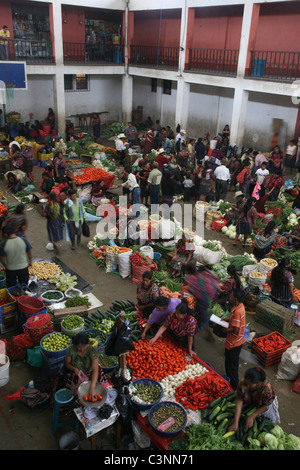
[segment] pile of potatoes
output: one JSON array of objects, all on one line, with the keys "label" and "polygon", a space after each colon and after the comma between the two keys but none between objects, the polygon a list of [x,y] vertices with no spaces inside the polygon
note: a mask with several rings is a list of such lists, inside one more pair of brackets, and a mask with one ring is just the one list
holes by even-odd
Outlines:
[{"label": "pile of potatoes", "polygon": [[37,280],[47,280],[56,274],[61,274],[62,272],[61,268],[55,263],[42,261],[40,262],[33,262],[31,267],[30,265],[29,268],[29,274],[35,275],[37,278]]}]

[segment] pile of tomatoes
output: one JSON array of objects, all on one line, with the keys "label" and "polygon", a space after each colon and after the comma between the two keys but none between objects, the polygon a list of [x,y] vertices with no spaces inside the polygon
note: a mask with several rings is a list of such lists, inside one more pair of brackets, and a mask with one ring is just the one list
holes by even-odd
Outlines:
[{"label": "pile of tomatoes", "polygon": [[180,348],[175,345],[168,338],[158,338],[152,346],[148,339],[137,341],[139,342],[134,342],[135,350],[131,351],[126,357],[127,365],[132,368],[133,372],[132,374],[135,379],[138,379],[147,377],[158,381],[169,375],[175,374],[185,369],[187,363],[197,363],[193,361],[187,361],[185,352]]},{"label": "pile of tomatoes", "polygon": [[263,351],[268,352],[274,352],[279,350],[283,348],[288,344],[287,340],[279,334],[278,333],[274,333],[270,335],[265,336],[267,337],[259,338],[256,342],[257,346],[259,346]]}]

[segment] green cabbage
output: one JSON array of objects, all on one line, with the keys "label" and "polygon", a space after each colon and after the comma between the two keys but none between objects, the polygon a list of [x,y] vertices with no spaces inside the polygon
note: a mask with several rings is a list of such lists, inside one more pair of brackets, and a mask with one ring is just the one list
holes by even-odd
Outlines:
[{"label": "green cabbage", "polygon": [[279,439],[285,436],[285,433],[279,425],[275,425],[274,428],[271,429],[270,432],[272,434],[277,438]]},{"label": "green cabbage", "polygon": [[300,448],[300,438],[292,434],[287,434],[284,440],[284,446],[285,450],[299,450]]},{"label": "green cabbage", "polygon": [[266,447],[270,450],[277,450],[278,444],[279,444],[278,440],[274,435],[270,433],[266,433],[265,438],[265,443]]}]

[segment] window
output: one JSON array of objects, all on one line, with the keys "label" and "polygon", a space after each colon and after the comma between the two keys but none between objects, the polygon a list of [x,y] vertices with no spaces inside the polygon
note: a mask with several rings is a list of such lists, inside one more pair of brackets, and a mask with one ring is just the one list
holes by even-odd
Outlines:
[{"label": "window", "polygon": [[64,75],[64,90],[67,91],[89,91],[89,76],[85,74],[78,74],[76,75]]},{"label": "window", "polygon": [[170,80],[164,80],[163,83],[163,94],[166,94],[171,95],[172,85],[172,81]]},{"label": "window", "polygon": [[157,92],[157,80],[156,78],[152,78],[151,81],[151,92]]}]

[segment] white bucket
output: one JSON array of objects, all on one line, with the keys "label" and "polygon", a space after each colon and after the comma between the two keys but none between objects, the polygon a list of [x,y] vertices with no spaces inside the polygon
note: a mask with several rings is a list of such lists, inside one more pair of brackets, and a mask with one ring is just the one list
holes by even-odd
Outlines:
[{"label": "white bucket", "polygon": [[61,450],[79,450],[79,446],[80,440],[78,434],[73,431],[70,431],[62,435],[59,441],[59,445]]},{"label": "white bucket", "polygon": [[10,363],[9,358],[7,355],[1,354],[0,357],[0,387],[2,387],[6,385],[9,381],[9,369]]}]

